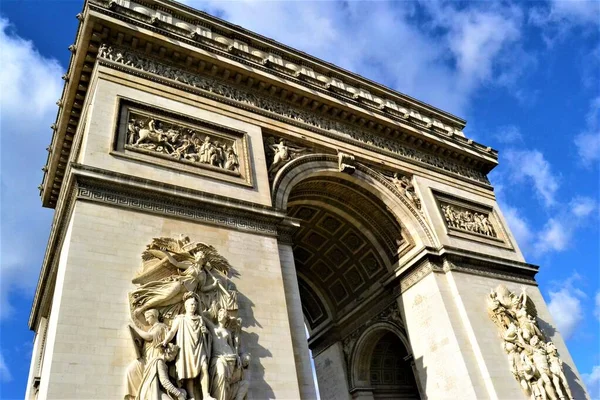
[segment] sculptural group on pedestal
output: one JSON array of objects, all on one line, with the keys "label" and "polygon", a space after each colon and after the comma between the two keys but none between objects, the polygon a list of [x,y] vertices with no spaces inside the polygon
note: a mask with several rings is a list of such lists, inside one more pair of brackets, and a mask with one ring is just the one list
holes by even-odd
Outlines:
[{"label": "sculptural group on pedestal", "polygon": [[250,386],[245,373],[250,361],[250,354],[242,352],[240,342],[242,320],[237,317],[237,294],[228,278],[230,266],[227,260],[219,254],[214,247],[198,242],[191,242],[189,238],[182,236],[179,240],[168,238],[154,238],[142,255],[142,267],[132,282],[139,286],[129,294],[132,319],[129,326],[138,357],[127,367],[125,400],[201,400],[244,400]]},{"label": "sculptural group on pedestal", "polygon": [[562,399],[573,399],[572,394],[562,368],[562,361],[559,356],[555,344],[549,341],[539,327],[537,321],[537,312],[534,304],[524,290],[519,296],[509,290],[505,285],[499,285],[496,289],[492,290],[488,298],[488,310],[490,317],[499,329],[503,342],[503,348],[507,354],[511,371],[526,395],[533,399],[553,400]]}]

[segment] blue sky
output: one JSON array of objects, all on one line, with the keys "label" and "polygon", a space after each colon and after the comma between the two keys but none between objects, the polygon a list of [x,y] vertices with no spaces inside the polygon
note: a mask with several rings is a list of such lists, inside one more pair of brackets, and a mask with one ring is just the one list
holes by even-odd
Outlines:
[{"label": "blue sky", "polygon": [[[500,150],[500,166],[491,173],[501,207],[529,263],[541,265],[537,280],[568,347],[594,398],[600,398],[600,237],[599,232],[600,92],[600,2],[569,1],[503,2],[251,2],[192,1],[188,4],[336,64],[467,119],[466,136]],[[66,70],[70,54],[66,49],[74,40],[81,1],[0,1],[0,125],[1,129],[0,176],[1,204],[0,357],[1,398],[23,398],[34,337],[26,325],[51,222],[52,210],[42,209],[37,192],[51,136],[50,125],[54,122],[62,86],[61,76]]]}]

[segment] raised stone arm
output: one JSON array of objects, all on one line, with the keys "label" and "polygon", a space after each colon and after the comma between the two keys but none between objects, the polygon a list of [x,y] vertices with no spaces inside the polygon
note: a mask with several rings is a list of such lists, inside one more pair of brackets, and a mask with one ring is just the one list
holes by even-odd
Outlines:
[{"label": "raised stone arm", "polygon": [[131,320],[129,324],[130,327],[144,340],[148,342],[149,342],[153,340],[153,336],[149,333],[137,327],[137,325]]},{"label": "raised stone arm", "polygon": [[180,269],[185,270],[190,266],[189,263],[177,261],[170,253],[163,249],[159,249],[159,251],[163,252],[166,256],[171,264]]}]

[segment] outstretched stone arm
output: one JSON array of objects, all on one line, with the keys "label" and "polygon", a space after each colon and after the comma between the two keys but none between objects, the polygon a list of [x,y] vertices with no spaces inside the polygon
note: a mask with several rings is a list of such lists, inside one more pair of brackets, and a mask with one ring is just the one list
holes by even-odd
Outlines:
[{"label": "outstretched stone arm", "polygon": [[166,251],[162,249],[159,250],[164,253],[168,259],[171,264],[180,269],[185,270],[190,266],[189,263],[181,262],[177,261],[171,254]]},{"label": "outstretched stone arm", "polygon": [[173,321],[172,327],[166,335],[164,340],[163,341],[162,345],[165,346],[173,339],[179,328],[179,324],[180,324],[179,318],[175,318]]}]

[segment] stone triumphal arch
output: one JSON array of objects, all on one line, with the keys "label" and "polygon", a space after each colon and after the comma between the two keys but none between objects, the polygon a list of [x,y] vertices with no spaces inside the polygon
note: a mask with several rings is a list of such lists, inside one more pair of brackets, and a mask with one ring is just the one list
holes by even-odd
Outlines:
[{"label": "stone triumphal arch", "polygon": [[31,399],[313,399],[317,397],[311,366],[313,360],[321,399],[444,399],[587,398],[580,377],[535,282],[538,267],[526,263],[502,215],[486,175],[497,165],[497,151],[464,137],[462,119],[254,33],[185,6],[166,0],[88,0],[83,7],[62,95],[40,193],[43,205],[56,210],[29,322],[36,334],[26,398]]}]

